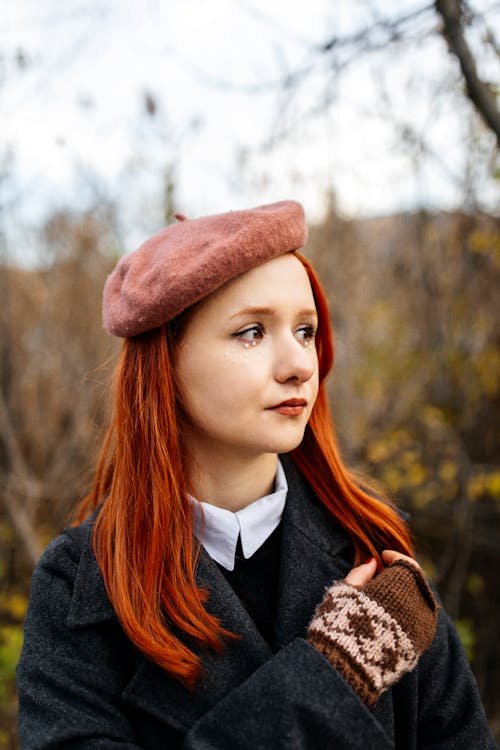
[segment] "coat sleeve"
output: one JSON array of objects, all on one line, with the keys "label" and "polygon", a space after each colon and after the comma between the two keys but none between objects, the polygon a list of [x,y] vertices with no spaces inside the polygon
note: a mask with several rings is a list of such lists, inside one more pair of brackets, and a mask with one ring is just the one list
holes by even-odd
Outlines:
[{"label": "coat sleeve", "polygon": [[23,750],[70,750],[143,750],[136,741],[132,727],[117,706],[117,697],[123,688],[123,671],[119,666],[123,661],[123,653],[119,657],[119,650],[124,644],[116,642],[116,627],[113,632],[115,637],[109,638],[110,622],[103,622],[93,630],[92,638],[78,638],[78,634],[67,627],[67,618],[71,603],[73,584],[78,563],[79,552],[75,544],[67,535],[63,534],[55,539],[46,550],[33,574],[30,604],[26,618],[24,644],[17,672],[17,682],[19,698],[19,736]]},{"label": "coat sleeve", "polygon": [[187,736],[184,746],[185,750],[256,750],[279,748],[312,750],[323,747],[333,750],[365,750],[370,747],[376,750],[391,750],[395,747],[371,711],[366,707],[325,658],[303,639],[296,639],[280,651],[197,722]]},{"label": "coat sleeve", "polygon": [[394,735],[389,738],[376,718],[325,659],[304,640],[298,638],[261,667],[247,680],[200,719],[187,736],[184,750],[229,750],[237,744],[238,750],[257,750],[272,747],[298,748],[308,750],[319,747],[355,750],[401,748],[423,750],[499,750],[487,725],[476,685],[459,639],[445,612],[441,610],[436,637],[431,647],[424,655],[414,671],[403,678],[393,691],[394,719]]},{"label": "coat sleeve", "polygon": [[489,730],[477,687],[460,640],[446,612],[441,608],[436,636],[431,647],[420,660],[416,674],[418,684],[416,692],[418,696],[417,725],[419,750],[471,750],[498,750],[498,746]]}]

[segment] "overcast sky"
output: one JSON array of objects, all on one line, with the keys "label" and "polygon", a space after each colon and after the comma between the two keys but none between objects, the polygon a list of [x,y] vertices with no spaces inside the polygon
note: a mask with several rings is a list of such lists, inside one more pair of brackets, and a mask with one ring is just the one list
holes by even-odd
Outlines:
[{"label": "overcast sky", "polygon": [[[431,13],[421,19],[422,38],[411,50],[396,48],[353,60],[340,76],[330,76],[326,63],[320,63],[291,98],[278,84],[289,72],[309,66],[316,58],[315,47],[335,35],[352,34],[370,24],[383,12],[398,14],[424,4],[407,0],[336,0],[118,0],[3,0],[0,17],[1,71],[1,156],[8,178],[1,189],[12,221],[35,221],[43,212],[65,204],[84,209],[98,192],[129,207],[130,243],[161,220],[158,213],[160,185],[168,168],[174,172],[178,209],[191,216],[291,197],[301,200],[313,219],[322,214],[325,191],[335,189],[341,209],[352,214],[379,214],[421,206],[450,208],[460,202],[468,112],[451,91],[457,70],[438,36],[431,33],[436,24]],[[406,124],[427,135],[431,157],[421,160],[418,169],[411,153],[402,151],[399,136]],[[485,1],[474,6],[497,7],[487,18],[498,34],[499,4]],[[145,116],[145,94],[156,103],[154,116]],[[328,93],[330,106],[321,106]]]}]

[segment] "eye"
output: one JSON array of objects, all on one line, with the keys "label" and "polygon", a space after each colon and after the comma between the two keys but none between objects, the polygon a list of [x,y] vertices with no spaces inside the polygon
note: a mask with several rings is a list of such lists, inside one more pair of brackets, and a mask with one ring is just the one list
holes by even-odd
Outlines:
[{"label": "eye", "polygon": [[306,343],[314,340],[316,333],[316,327],[312,325],[307,325],[301,326],[296,330],[296,336],[301,342]]},{"label": "eye", "polygon": [[264,328],[260,325],[253,325],[245,328],[244,329],[233,334],[232,333],[233,337],[238,338],[245,342],[257,342],[263,339],[264,335]]}]

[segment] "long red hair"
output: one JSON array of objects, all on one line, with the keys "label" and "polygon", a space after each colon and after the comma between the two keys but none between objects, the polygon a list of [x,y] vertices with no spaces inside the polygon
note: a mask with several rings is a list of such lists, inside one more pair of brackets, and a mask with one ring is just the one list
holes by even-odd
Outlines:
[{"label": "long red hair", "polygon": [[[200,549],[194,537],[191,505],[188,501],[178,422],[175,381],[172,359],[179,333],[177,320],[161,327],[124,341],[114,378],[114,413],[103,446],[92,490],[78,508],[77,523],[99,507],[93,534],[94,549],[109,597],[127,636],[145,655],[187,686],[193,689],[201,670],[200,660],[193,649],[222,651],[224,638],[234,637],[203,607],[209,593],[196,586],[195,569]],[[389,548],[413,554],[408,529],[396,510],[386,501],[376,496],[346,468],[340,455],[329,410],[325,379],[333,364],[333,341],[327,300],[317,276],[307,260],[297,253],[308,274],[316,304],[319,322],[316,343],[319,365],[320,388],[302,443],[290,455],[321,502],[352,537],[356,563],[372,555],[378,558],[382,549]],[[182,634],[191,645],[187,645],[177,634]]]}]

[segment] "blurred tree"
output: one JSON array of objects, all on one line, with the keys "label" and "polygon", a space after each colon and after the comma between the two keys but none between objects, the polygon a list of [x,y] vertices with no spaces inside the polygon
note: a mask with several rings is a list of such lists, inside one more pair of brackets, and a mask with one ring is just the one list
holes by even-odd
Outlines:
[{"label": "blurred tree", "polygon": [[[489,179],[497,170],[500,123],[500,112],[497,99],[500,88],[499,43],[499,6],[475,0],[438,0],[428,3],[382,3],[377,0],[362,0],[353,11],[349,24],[345,25],[341,6],[333,10],[325,20],[323,38],[319,41],[302,40],[304,52],[302,64],[281,62],[281,74],[253,86],[233,85],[232,89],[258,94],[272,92],[276,93],[275,120],[261,146],[265,154],[291,143],[300,155],[305,140],[331,133],[329,147],[335,163],[352,181],[358,169],[365,179],[359,181],[361,190],[369,191],[377,182],[377,174],[370,173],[369,165],[381,163],[385,154],[389,163],[406,163],[423,205],[440,204],[429,183],[432,173],[447,182],[459,203],[495,211],[498,199],[498,185]],[[348,141],[341,128],[344,103],[360,116],[352,124],[353,129],[360,129],[359,138],[363,141],[363,126],[370,133],[379,133],[368,140],[376,144],[376,152],[366,156],[368,164],[360,165],[358,155],[354,166],[343,160],[335,137],[340,134],[341,143]],[[299,183],[306,183],[308,167],[298,161],[293,163]],[[335,178],[325,173],[325,165],[320,163],[313,178],[324,183]],[[268,27],[276,29],[276,45],[280,44],[281,28],[276,17],[266,17]],[[257,162],[254,184],[265,183],[266,162],[260,170]],[[243,150],[244,179],[249,180],[250,151]],[[473,166],[468,160],[471,139],[475,141],[475,160]],[[369,75],[371,79],[370,90],[363,84]]]},{"label": "blurred tree", "polygon": [[[496,99],[500,77],[498,69],[496,83],[483,81],[478,72],[479,66],[487,56],[486,51],[492,48],[498,57],[498,46],[494,31],[490,28],[478,38],[482,48],[476,55],[466,37],[466,29],[481,25],[486,28],[486,11],[474,9],[474,3],[460,0],[435,0],[434,4],[424,3],[409,10],[395,4],[396,12],[381,10],[376,3],[372,3],[372,17],[376,19],[352,34],[344,36],[335,35],[326,40],[317,50],[319,57],[326,57],[330,68],[338,74],[361,56],[392,45],[407,43],[408,52],[414,43],[430,33],[438,32],[444,36],[450,51],[457,59],[463,79],[463,90],[500,144],[500,113]],[[314,65],[287,75],[285,84],[289,89],[310,73]],[[434,17],[437,12],[442,24],[436,26]]]},{"label": "blurred tree", "polygon": [[[451,53],[455,55],[459,63],[465,86],[465,91],[485,123],[495,134],[497,141],[497,145],[500,145],[500,112],[497,105],[496,94],[492,86],[483,81],[478,74],[478,66],[473,53],[467,41],[465,31],[465,25],[473,22],[474,14],[469,5],[459,0],[435,0],[435,6],[443,21],[442,32],[449,46]],[[484,42],[498,50],[496,39],[493,33],[489,32]]]},{"label": "blurred tree", "polygon": [[89,371],[104,359],[110,343],[100,331],[100,290],[109,262],[110,242],[109,217],[97,212],[80,217],[62,212],[48,220],[44,229],[45,240],[49,248],[45,267],[34,270],[23,270],[4,264],[0,268],[2,304],[0,316],[0,457],[1,501],[28,559],[34,562],[53,528],[53,521],[70,508],[75,499],[75,477],[81,485],[82,467],[87,465],[95,435],[92,388],[82,388],[82,381]]},{"label": "blurred tree", "polygon": [[80,216],[63,210],[48,219],[39,238],[46,248],[43,266],[28,270],[4,263],[0,264],[0,475],[0,686],[0,747],[16,748],[16,706],[14,686],[15,669],[22,640],[22,628],[31,569],[43,547],[54,534],[66,524],[70,513],[88,486],[97,433],[105,420],[105,395],[109,372],[106,364],[115,346],[100,328],[102,283],[115,253],[112,210],[101,205],[99,209]]}]

